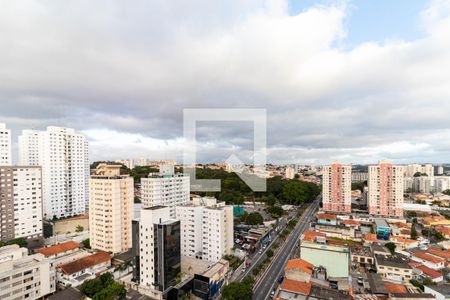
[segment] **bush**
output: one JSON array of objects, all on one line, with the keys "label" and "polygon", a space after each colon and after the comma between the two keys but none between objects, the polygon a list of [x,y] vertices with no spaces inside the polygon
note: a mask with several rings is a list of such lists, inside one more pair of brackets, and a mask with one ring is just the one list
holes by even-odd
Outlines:
[{"label": "bush", "polygon": [[91,249],[90,243],[90,239],[89,238],[82,241],[83,247],[87,249]]},{"label": "bush", "polygon": [[267,257],[271,258],[269,257],[271,257],[275,254],[273,252],[270,248],[269,251],[268,249],[266,253]]}]

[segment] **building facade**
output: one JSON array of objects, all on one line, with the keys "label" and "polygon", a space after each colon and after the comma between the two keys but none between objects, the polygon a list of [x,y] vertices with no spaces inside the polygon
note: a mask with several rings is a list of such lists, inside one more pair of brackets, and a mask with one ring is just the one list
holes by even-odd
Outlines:
[{"label": "building facade", "polygon": [[326,211],[334,211],[338,212],[351,213],[351,182],[352,178],[351,171],[351,166],[343,165],[336,162],[329,166],[325,166],[323,169],[322,185],[323,201],[323,209]]},{"label": "building facade", "polygon": [[11,133],[9,129],[7,129],[5,124],[4,123],[0,123],[0,166],[7,165],[12,165],[11,148]]},{"label": "building facade", "polygon": [[426,176],[430,177],[434,176],[434,166],[431,164],[419,165],[421,164],[411,164],[404,167],[404,176],[407,177],[414,177],[415,174],[418,173],[426,174]]},{"label": "building facade", "polygon": [[188,174],[175,174],[173,165],[161,165],[159,173],[155,173],[149,174],[149,176],[141,179],[141,200],[143,207],[162,206],[166,206],[170,207],[171,217],[175,219],[175,207],[178,205],[183,205],[189,203],[190,199],[190,180]]},{"label": "building facade", "polygon": [[154,207],[143,208],[141,212],[141,217],[139,221],[133,221],[133,235],[138,239],[133,241],[133,254],[135,262],[134,267],[134,280],[143,286],[155,291],[163,292],[176,283],[176,276],[181,272],[181,254],[180,231],[180,222],[171,218],[171,211],[169,207],[161,206],[152,206]]},{"label": "building facade", "polygon": [[89,214],[90,242],[92,248],[114,253],[120,253],[126,251],[131,248],[132,244],[131,227],[133,215],[134,189],[134,183],[133,178],[128,175],[120,175],[120,171],[121,165],[115,165],[99,164],[95,171],[95,175],[91,175],[89,188],[90,192],[89,198],[90,202]]},{"label": "building facade", "polygon": [[42,241],[43,224],[42,213],[42,187],[41,168],[36,166],[0,166],[0,206],[1,204],[0,217],[1,226],[0,235],[0,241],[6,241],[18,238],[26,238],[30,246],[39,246]]},{"label": "building facade", "polygon": [[19,160],[21,165],[38,165],[42,167],[43,188],[44,202],[44,216],[48,219],[64,217],[84,214],[88,205],[88,187],[89,171],[88,144],[86,139],[83,135],[76,133],[73,129],[60,127],[47,127],[47,131],[24,130],[19,138]]},{"label": "building facade", "polygon": [[49,294],[55,292],[56,288],[56,281],[55,268],[50,259],[46,258],[41,254],[27,255],[28,251],[26,248],[21,248],[17,245],[11,245],[0,248],[0,299],[4,300],[27,299],[40,299]]},{"label": "building facade", "polygon": [[220,261],[223,256],[232,253],[232,249],[234,245],[233,238],[233,228],[234,224],[233,213],[233,206],[225,205],[224,201],[218,203],[216,199],[211,197],[195,197],[191,203],[181,206],[176,206],[176,219],[180,220],[181,232],[181,254],[190,257],[215,262]]},{"label": "building facade", "polygon": [[403,212],[404,184],[403,182],[404,170],[403,166],[396,166],[389,162],[381,162],[375,166],[369,166],[368,197],[368,205],[369,213],[373,215],[392,216],[403,217]]}]

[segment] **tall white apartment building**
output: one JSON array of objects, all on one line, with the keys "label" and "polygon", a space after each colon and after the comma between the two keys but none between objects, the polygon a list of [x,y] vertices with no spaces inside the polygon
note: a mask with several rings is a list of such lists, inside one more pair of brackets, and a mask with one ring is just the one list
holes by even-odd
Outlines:
[{"label": "tall white apartment building", "polygon": [[343,165],[337,162],[335,162],[328,166],[324,166],[322,172],[322,185],[323,209],[326,211],[331,211],[347,213],[351,213],[351,193],[352,173],[352,169],[350,165]]},{"label": "tall white apartment building", "polygon": [[7,129],[5,124],[4,123],[0,123],[0,166],[5,165],[12,165],[11,148],[11,133],[9,129]]},{"label": "tall white apartment building", "polygon": [[160,165],[160,173],[155,173],[149,174],[149,176],[141,179],[141,201],[143,207],[162,206],[166,206],[170,207],[171,214],[172,218],[175,218],[175,206],[189,203],[190,199],[190,179],[188,174],[179,173],[175,174],[173,165]]},{"label": "tall white apartment building", "polygon": [[27,255],[28,251],[26,248],[20,248],[16,245],[5,246],[0,248],[0,299],[5,300],[28,299],[41,299],[45,296],[56,291],[56,282],[55,267],[51,261],[41,254]]},{"label": "tall white apartment building", "polygon": [[42,168],[44,203],[44,216],[49,219],[56,217],[64,217],[84,214],[88,205],[88,187],[89,171],[88,144],[86,138],[82,135],[75,132],[74,129],[59,127],[47,127],[47,131],[42,131],[24,130],[19,138],[19,152],[20,164],[25,165],[40,165]]},{"label": "tall white apartment building", "polygon": [[90,232],[90,244],[92,248],[114,253],[120,253],[132,248],[132,227],[134,192],[134,183],[133,178],[128,175],[120,175],[120,171],[121,165],[117,165],[99,164],[95,171],[95,175],[91,175],[89,188],[90,192],[89,226]]},{"label": "tall white apartment building", "polygon": [[214,197],[195,197],[191,203],[181,206],[176,206],[176,219],[180,220],[181,240],[181,255],[213,262],[217,262],[225,255],[232,253],[233,243],[233,228],[234,224],[233,213],[233,207],[225,204],[224,202],[218,202]]},{"label": "tall white apartment building", "polygon": [[1,225],[0,236],[0,241],[6,241],[17,238],[26,238],[30,246],[39,246],[42,241],[43,222],[42,215],[42,189],[41,168],[36,166],[0,166],[0,221]]},{"label": "tall white apartment building", "polygon": [[414,177],[415,174],[419,172],[419,173],[423,173],[430,177],[434,176],[434,166],[431,164],[419,165],[421,164],[411,164],[404,167],[405,171],[404,176],[407,177]]},{"label": "tall white apartment building", "polygon": [[375,166],[369,166],[368,195],[368,205],[369,213],[373,215],[392,216],[403,217],[404,185],[404,167],[402,166],[392,165],[392,163],[384,161]]},{"label": "tall white apartment building", "polygon": [[288,179],[292,179],[294,178],[296,173],[294,168],[291,166],[287,166],[285,170],[285,178]]},{"label": "tall white apartment building", "polygon": [[[157,293],[166,291],[171,286],[175,285],[177,276],[181,270],[180,237],[180,222],[171,218],[171,211],[169,207],[161,206],[155,206],[147,208],[142,208],[141,213],[140,220],[133,220],[133,248],[132,252],[135,264],[134,265],[133,278],[141,285],[149,288]],[[156,295],[151,295],[157,298]]]}]

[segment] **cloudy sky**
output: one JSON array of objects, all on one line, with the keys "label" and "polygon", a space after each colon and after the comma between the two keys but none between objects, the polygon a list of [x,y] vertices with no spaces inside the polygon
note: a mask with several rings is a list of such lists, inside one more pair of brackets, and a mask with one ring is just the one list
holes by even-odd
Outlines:
[{"label": "cloudy sky", "polygon": [[[180,159],[183,148],[188,147],[183,135],[183,108],[263,108],[267,110],[267,133],[268,161],[278,163],[325,163],[335,160],[353,163],[372,163],[384,158],[399,162],[450,162],[450,1],[396,0],[313,1],[290,0],[151,0],[126,2],[114,0],[35,1],[31,2],[0,0],[0,120],[12,129],[14,142],[22,129],[42,129],[50,125],[71,127],[85,134],[90,142],[91,160],[147,157],[155,159]],[[251,160],[253,129],[250,122],[204,122],[198,124],[199,160],[204,162],[223,161],[231,154]]]}]

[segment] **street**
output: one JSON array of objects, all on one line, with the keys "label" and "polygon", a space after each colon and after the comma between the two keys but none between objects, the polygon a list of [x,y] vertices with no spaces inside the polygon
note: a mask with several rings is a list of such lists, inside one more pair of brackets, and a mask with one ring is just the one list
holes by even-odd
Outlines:
[{"label": "street", "polygon": [[299,240],[301,234],[307,229],[319,206],[321,198],[319,195],[307,209],[298,221],[298,223],[288,241],[281,248],[278,256],[274,258],[274,260],[267,271],[254,287],[254,292],[253,299],[257,300],[268,299],[272,290],[278,285],[278,279],[283,273],[284,266],[291,257],[294,250],[298,249],[297,247]]}]

